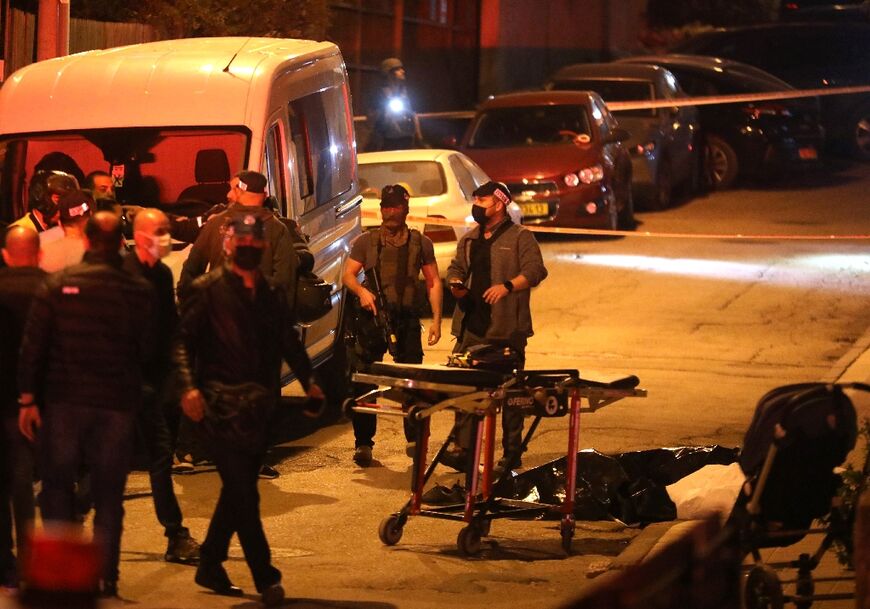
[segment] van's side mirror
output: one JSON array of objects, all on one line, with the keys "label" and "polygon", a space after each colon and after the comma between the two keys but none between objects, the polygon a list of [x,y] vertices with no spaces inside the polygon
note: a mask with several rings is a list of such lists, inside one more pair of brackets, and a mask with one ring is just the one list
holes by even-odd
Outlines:
[{"label": "van's side mirror", "polygon": [[631,135],[627,130],[623,128],[618,127],[611,130],[608,135],[604,139],[604,143],[616,143],[626,141],[630,139]]}]

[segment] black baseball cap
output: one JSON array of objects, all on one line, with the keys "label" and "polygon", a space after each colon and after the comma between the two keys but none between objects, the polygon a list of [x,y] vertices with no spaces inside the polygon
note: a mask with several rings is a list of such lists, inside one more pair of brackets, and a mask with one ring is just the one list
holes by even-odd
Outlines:
[{"label": "black baseball cap", "polygon": [[475,197],[493,196],[507,205],[512,199],[510,191],[504,183],[493,181],[489,181],[476,189],[472,194]]},{"label": "black baseball cap", "polygon": [[267,181],[266,176],[256,171],[242,170],[237,175],[239,182],[238,187],[242,190],[250,193],[261,194],[265,193]]},{"label": "black baseball cap", "polygon": [[381,192],[381,196],[380,207],[399,207],[408,206],[410,196],[407,190],[399,184],[386,185]]},{"label": "black baseball cap", "polygon": [[264,220],[253,214],[246,214],[234,217],[227,222],[227,227],[226,234],[229,236],[250,236],[259,240],[263,240],[265,236]]},{"label": "black baseball cap", "polygon": [[89,192],[82,190],[73,190],[62,195],[59,199],[58,204],[61,220],[72,220],[78,218],[84,218],[91,215],[95,207],[93,198]]}]

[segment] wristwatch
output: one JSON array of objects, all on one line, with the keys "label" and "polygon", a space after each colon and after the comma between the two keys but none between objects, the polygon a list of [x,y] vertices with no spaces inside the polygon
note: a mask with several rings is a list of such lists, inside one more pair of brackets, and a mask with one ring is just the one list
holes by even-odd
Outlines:
[{"label": "wristwatch", "polygon": [[514,286],[510,280],[503,282],[503,285],[507,290],[509,293],[513,291],[514,287]]}]

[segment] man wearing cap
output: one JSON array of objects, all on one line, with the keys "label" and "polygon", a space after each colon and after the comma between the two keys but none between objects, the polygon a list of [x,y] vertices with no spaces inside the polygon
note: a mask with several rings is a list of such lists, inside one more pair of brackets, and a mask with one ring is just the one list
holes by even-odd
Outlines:
[{"label": "man wearing cap", "polygon": [[49,273],[57,271],[80,262],[85,251],[84,238],[84,228],[87,221],[93,212],[94,200],[88,192],[83,190],[73,190],[61,196],[58,202],[60,223],[64,236],[57,240],[44,244],[40,268]]},{"label": "man wearing cap", "polygon": [[82,262],[50,275],[34,297],[24,329],[18,369],[19,409],[19,430],[32,442],[38,435],[43,489],[39,500],[43,521],[75,522],[74,489],[80,465],[86,462],[91,472],[95,509],[94,526],[105,548],[100,594],[109,597],[117,596],[124,489],[132,455],[134,421],[140,400],[142,365],[149,360],[152,331],[153,290],[147,282],[122,270],[120,221],[113,213],[100,211],[90,216],[85,227],[85,252]]},{"label": "man wearing cap", "polygon": [[17,551],[19,557],[23,556],[28,529],[35,515],[33,488],[34,459],[33,448],[18,431],[18,414],[16,373],[22,332],[32,299],[47,275],[38,267],[40,244],[38,233],[28,226],[13,226],[6,231],[2,256],[7,266],[0,269],[0,376],[0,414],[2,421],[0,448],[0,588],[18,588],[18,575],[12,551],[12,521],[9,510],[11,501]]},{"label": "man wearing cap", "polygon": [[222,595],[239,596],[243,591],[232,584],[223,566],[233,534],[237,534],[263,604],[279,604],[284,596],[280,571],[273,566],[260,516],[257,480],[265,449],[269,414],[279,396],[281,360],[286,360],[311,399],[323,399],[323,393],[312,378],[312,367],[296,329],[284,290],[269,283],[260,269],[260,259],[266,251],[266,222],[256,212],[231,216],[224,230],[225,261],[206,275],[194,280],[182,305],[180,324],[172,352],[179,376],[182,409],[213,445],[212,456],[222,481],[221,492],[204,541],[195,582]]},{"label": "man wearing cap", "polygon": [[[491,181],[475,189],[472,216],[478,225],[461,237],[457,244],[457,254],[448,268],[447,282],[458,305],[455,309],[451,333],[457,337],[456,352],[462,352],[475,345],[488,344],[513,347],[519,355],[519,367],[524,365],[527,339],[533,334],[530,306],[530,290],[548,277],[539,246],[530,230],[511,222],[506,209],[511,201],[511,194],[503,183]],[[519,448],[522,440],[523,418],[511,409],[504,409],[502,419],[504,456],[515,455],[514,466],[520,466]],[[458,449],[446,455],[445,463],[464,466],[465,451],[470,448],[471,430],[469,421],[460,427],[457,440]],[[506,460],[503,456],[499,464],[503,469]]]},{"label": "man wearing cap", "polygon": [[400,59],[393,57],[381,61],[382,84],[376,91],[367,117],[370,133],[365,151],[399,150],[413,148],[415,139],[421,140],[418,123],[408,95],[405,69]]},{"label": "man wearing cap", "polygon": [[179,299],[184,300],[193,281],[209,269],[215,269],[221,266],[225,256],[222,231],[227,222],[232,222],[239,218],[253,215],[261,220],[264,227],[266,249],[259,264],[260,270],[266,279],[288,292],[288,297],[292,296],[291,291],[296,282],[297,263],[292,241],[287,229],[270,210],[264,208],[267,179],[262,173],[246,170],[240,172],[231,180],[227,198],[230,204],[225,212],[212,216],[201,230],[183,266],[177,289]]},{"label": "man wearing cap", "polygon": [[[354,242],[343,272],[343,284],[358,297],[358,306],[352,314],[353,341],[348,351],[352,369],[361,370],[384,357],[388,347],[383,338],[383,332],[374,327],[377,308],[372,275],[377,272],[382,294],[390,309],[389,313],[395,324],[398,351],[394,358],[397,363],[421,363],[423,359],[420,318],[425,308],[424,295],[419,287],[418,278],[422,270],[426,285],[426,294],[434,317],[428,331],[428,345],[434,345],[439,341],[442,310],[442,287],[431,239],[406,225],[409,208],[409,194],[405,188],[398,184],[384,186],[380,203],[382,223],[379,229],[363,233]],[[355,437],[354,461],[362,467],[371,464],[377,416],[355,412],[352,419]],[[415,437],[413,428],[406,424],[405,433],[411,451]],[[362,284],[357,280],[361,270],[366,272],[366,281]]]},{"label": "man wearing cap", "polygon": [[149,459],[149,473],[155,512],[167,538],[167,547],[164,557],[165,561],[185,564],[196,564],[199,559],[199,545],[183,524],[183,516],[172,484],[173,435],[170,431],[168,419],[177,425],[178,400],[169,381],[171,374],[171,340],[178,322],[173,285],[172,271],[161,261],[173,251],[167,215],[158,209],[146,208],[136,214],[133,224],[134,249],[124,257],[123,267],[126,271],[141,277],[154,287],[155,295],[155,341],[153,357],[143,369],[142,407],[137,418],[137,426],[143,438]]}]

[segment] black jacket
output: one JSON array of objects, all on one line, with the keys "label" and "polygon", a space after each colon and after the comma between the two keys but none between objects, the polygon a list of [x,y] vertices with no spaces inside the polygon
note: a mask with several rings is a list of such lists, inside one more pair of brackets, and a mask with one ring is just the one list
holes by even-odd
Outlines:
[{"label": "black jacket", "polygon": [[145,280],[125,272],[120,254],[101,255],[86,251],[82,262],[50,275],[34,297],[24,330],[19,363],[18,388],[22,393],[38,393],[44,386],[45,407],[59,402],[66,405],[128,410],[138,407],[141,387],[141,367],[150,357],[155,292]]},{"label": "black jacket", "polygon": [[287,305],[285,291],[272,285],[260,276],[253,300],[241,279],[226,266],[222,266],[193,282],[188,295],[182,304],[180,321],[173,350],[173,357],[182,391],[200,387],[210,380],[232,385],[255,382],[268,389],[276,399],[280,391],[280,371],[282,358],[288,363],[304,388],[308,389],[312,371],[311,363],[294,326],[295,321]]},{"label": "black jacket", "polygon": [[18,395],[16,376],[18,364],[18,356],[23,329],[34,294],[48,276],[43,270],[36,267],[2,267],[0,271],[0,393],[0,413],[17,415],[18,407],[16,402]]},{"label": "black jacket", "polygon": [[172,340],[178,321],[178,315],[175,299],[172,270],[159,259],[153,266],[149,266],[141,261],[134,250],[124,256],[123,266],[124,270],[142,277],[152,286],[155,292],[154,332],[152,357],[143,370],[145,381],[156,388],[162,386],[171,370],[171,352]]}]

